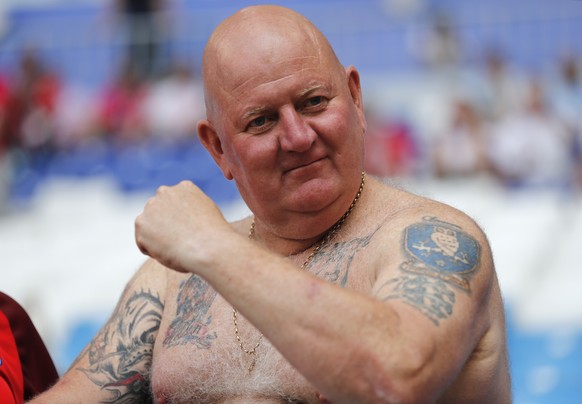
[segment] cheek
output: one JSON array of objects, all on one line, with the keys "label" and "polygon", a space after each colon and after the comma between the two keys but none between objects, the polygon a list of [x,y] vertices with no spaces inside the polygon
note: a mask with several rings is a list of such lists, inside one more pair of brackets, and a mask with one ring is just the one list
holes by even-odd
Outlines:
[{"label": "cheek", "polygon": [[363,135],[364,131],[362,127],[361,122],[356,111],[348,108],[336,108],[322,118],[322,120],[316,123],[318,132],[325,141],[332,144],[337,147],[358,148],[361,142],[363,145]]},{"label": "cheek", "polygon": [[277,151],[276,141],[273,136],[263,135],[264,136],[247,137],[243,139],[233,142],[228,153],[229,155],[229,159],[238,167],[246,169],[257,169],[263,167],[271,167],[276,159]]}]

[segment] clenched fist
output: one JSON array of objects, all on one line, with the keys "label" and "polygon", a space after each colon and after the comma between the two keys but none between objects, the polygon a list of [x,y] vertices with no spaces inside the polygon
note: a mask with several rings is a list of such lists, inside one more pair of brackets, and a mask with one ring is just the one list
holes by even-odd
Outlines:
[{"label": "clenched fist", "polygon": [[232,231],[217,205],[190,181],[183,181],[176,186],[161,186],[154,196],[147,201],[143,211],[137,218],[135,222],[135,236],[137,245],[141,251],[168,267],[177,271],[196,273],[198,267],[203,264],[211,248],[219,247],[221,238]]}]

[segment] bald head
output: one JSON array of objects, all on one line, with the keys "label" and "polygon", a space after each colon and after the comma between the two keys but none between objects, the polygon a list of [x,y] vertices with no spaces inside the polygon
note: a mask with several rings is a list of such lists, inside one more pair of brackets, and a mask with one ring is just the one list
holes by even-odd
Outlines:
[{"label": "bald head", "polygon": [[285,7],[266,5],[245,8],[226,19],[215,29],[205,48],[202,65],[202,76],[204,84],[207,112],[209,119],[216,107],[215,102],[221,92],[231,93],[254,77],[264,78],[283,65],[288,66],[290,62],[300,64],[307,61],[327,64],[329,68],[342,72],[343,68],[326,38],[312,23],[303,16]]}]

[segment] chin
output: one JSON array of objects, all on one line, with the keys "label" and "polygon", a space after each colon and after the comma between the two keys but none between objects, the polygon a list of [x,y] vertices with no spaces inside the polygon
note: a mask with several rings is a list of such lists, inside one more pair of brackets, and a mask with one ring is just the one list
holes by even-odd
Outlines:
[{"label": "chin", "polygon": [[338,191],[340,187],[336,184],[332,184],[326,181],[320,181],[314,180],[306,184],[300,189],[293,193],[290,203],[295,206],[295,211],[302,213],[316,213],[321,211],[333,204],[339,197],[340,193]]}]

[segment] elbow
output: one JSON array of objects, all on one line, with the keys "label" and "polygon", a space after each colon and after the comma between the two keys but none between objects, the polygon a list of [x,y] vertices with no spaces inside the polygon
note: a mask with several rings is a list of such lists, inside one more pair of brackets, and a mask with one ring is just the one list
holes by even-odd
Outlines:
[{"label": "elbow", "polygon": [[373,396],[373,402],[406,403],[428,403],[436,401],[436,391],[441,389],[436,388],[435,383],[435,378],[439,376],[435,374],[430,375],[427,370],[428,366],[426,361],[417,360],[416,358],[410,358],[403,364],[396,369],[386,369],[382,372],[380,372],[377,379],[372,379],[373,383],[371,384]]},{"label": "elbow", "polygon": [[436,401],[438,393],[442,387],[442,383],[439,379],[439,375],[430,371],[430,364],[435,354],[431,346],[421,350],[417,347],[409,350],[403,349],[399,354],[388,356],[380,355],[376,352],[371,352],[358,360],[362,365],[357,368],[361,370],[356,377],[359,393],[360,391],[358,402],[376,403],[428,403]]},{"label": "elbow", "polygon": [[434,403],[438,398],[433,395],[420,386],[415,386],[414,384],[391,380],[376,383],[373,387],[372,394],[367,402],[374,403],[408,404]]}]

